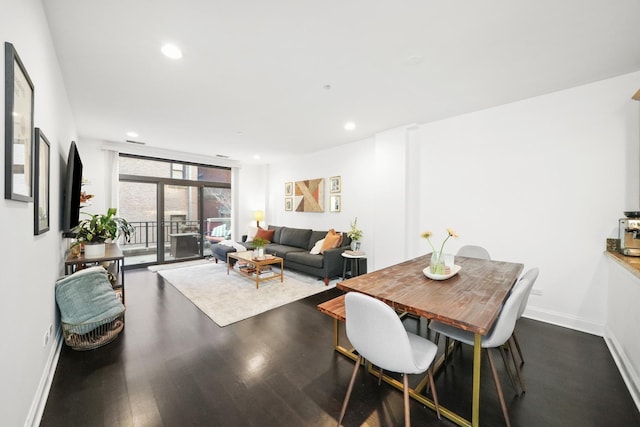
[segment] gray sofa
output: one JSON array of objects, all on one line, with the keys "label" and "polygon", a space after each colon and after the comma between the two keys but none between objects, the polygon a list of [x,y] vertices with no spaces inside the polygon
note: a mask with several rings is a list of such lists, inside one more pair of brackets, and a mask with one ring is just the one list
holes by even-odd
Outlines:
[{"label": "gray sofa", "polygon": [[[310,251],[316,243],[327,235],[327,231],[317,231],[310,229],[293,228],[281,226],[269,226],[268,230],[274,230],[274,237],[265,248],[265,253],[274,255],[283,258],[285,268],[299,271],[322,278],[327,286],[331,278],[341,276],[343,269],[343,258],[340,254],[349,248],[350,239],[344,232],[342,245],[337,248],[328,250],[321,254],[311,254]],[[233,247],[226,246],[222,248],[212,248],[213,255],[218,259],[226,261],[226,253],[235,251]],[[241,243],[249,250],[255,249],[250,241]]]}]

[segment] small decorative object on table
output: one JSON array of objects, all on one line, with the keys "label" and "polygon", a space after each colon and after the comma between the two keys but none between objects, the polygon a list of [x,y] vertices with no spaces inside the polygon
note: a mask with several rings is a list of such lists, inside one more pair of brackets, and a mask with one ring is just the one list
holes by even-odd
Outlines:
[{"label": "small decorative object on table", "polygon": [[357,228],[357,216],[350,225],[351,228],[349,232],[346,233],[351,240],[351,250],[356,251],[360,251],[360,240],[363,234],[362,230]]},{"label": "small decorative object on table", "polygon": [[431,241],[430,238],[433,234],[431,231],[426,231],[421,234],[421,237],[427,240],[432,249],[432,253],[430,265],[430,272],[433,274],[443,275],[450,274],[451,270],[447,271],[447,267],[445,264],[445,258],[443,249],[445,244],[450,237],[458,238],[458,234],[451,228],[447,228],[447,236],[442,243],[439,251],[436,250]]},{"label": "small decorative object on table", "polygon": [[259,237],[255,237],[252,241],[253,244],[256,250],[256,252],[254,255],[255,258],[261,260],[265,259],[264,249],[267,244],[271,242],[263,238]]}]

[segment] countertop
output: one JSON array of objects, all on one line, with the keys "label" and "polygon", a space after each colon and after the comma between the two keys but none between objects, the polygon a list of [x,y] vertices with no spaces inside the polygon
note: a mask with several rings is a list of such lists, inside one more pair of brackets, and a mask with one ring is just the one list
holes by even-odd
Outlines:
[{"label": "countertop", "polygon": [[627,256],[615,251],[605,251],[605,253],[612,259],[625,268],[637,277],[640,278],[640,257]]}]

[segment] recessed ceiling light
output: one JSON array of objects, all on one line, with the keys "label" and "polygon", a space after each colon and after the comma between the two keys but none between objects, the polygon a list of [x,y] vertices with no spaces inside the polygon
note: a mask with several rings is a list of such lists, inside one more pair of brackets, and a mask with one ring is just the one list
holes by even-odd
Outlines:
[{"label": "recessed ceiling light", "polygon": [[133,138],[137,138],[139,136],[138,133],[131,131],[130,131],[126,133],[127,136]]},{"label": "recessed ceiling light", "polygon": [[162,53],[166,56],[172,59],[178,59],[182,58],[182,53],[181,51],[176,45],[172,44],[165,44],[161,49]]},{"label": "recessed ceiling light", "polygon": [[253,159],[258,160],[261,158],[260,155],[256,154],[254,156],[253,154]]},{"label": "recessed ceiling light", "polygon": [[344,128],[345,130],[350,131],[354,130],[356,127],[355,123],[350,121],[350,122],[345,123]]},{"label": "recessed ceiling light", "polygon": [[420,55],[414,55],[409,57],[408,57],[407,61],[408,65],[416,65],[420,64],[423,60],[423,57]]}]

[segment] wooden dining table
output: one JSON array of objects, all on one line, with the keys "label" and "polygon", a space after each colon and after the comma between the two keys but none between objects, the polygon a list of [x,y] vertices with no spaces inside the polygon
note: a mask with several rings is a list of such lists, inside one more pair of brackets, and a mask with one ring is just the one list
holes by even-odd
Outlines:
[{"label": "wooden dining table", "polygon": [[[458,273],[445,280],[435,280],[427,278],[423,270],[429,266],[431,253],[401,263],[337,283],[337,287],[344,291],[354,291],[366,294],[383,301],[398,311],[412,314],[425,319],[432,319],[474,333],[473,381],[471,421],[459,414],[440,406],[440,411],[442,415],[459,425],[479,427],[481,347],[481,336],[488,334],[499,315],[502,306],[524,268],[523,264],[517,263],[479,259],[456,256],[454,264],[461,267]],[[421,392],[427,382],[423,380],[416,388],[409,391],[410,396],[431,408],[435,408],[433,401]],[[383,376],[384,380],[400,389],[403,383],[388,376]]]}]

